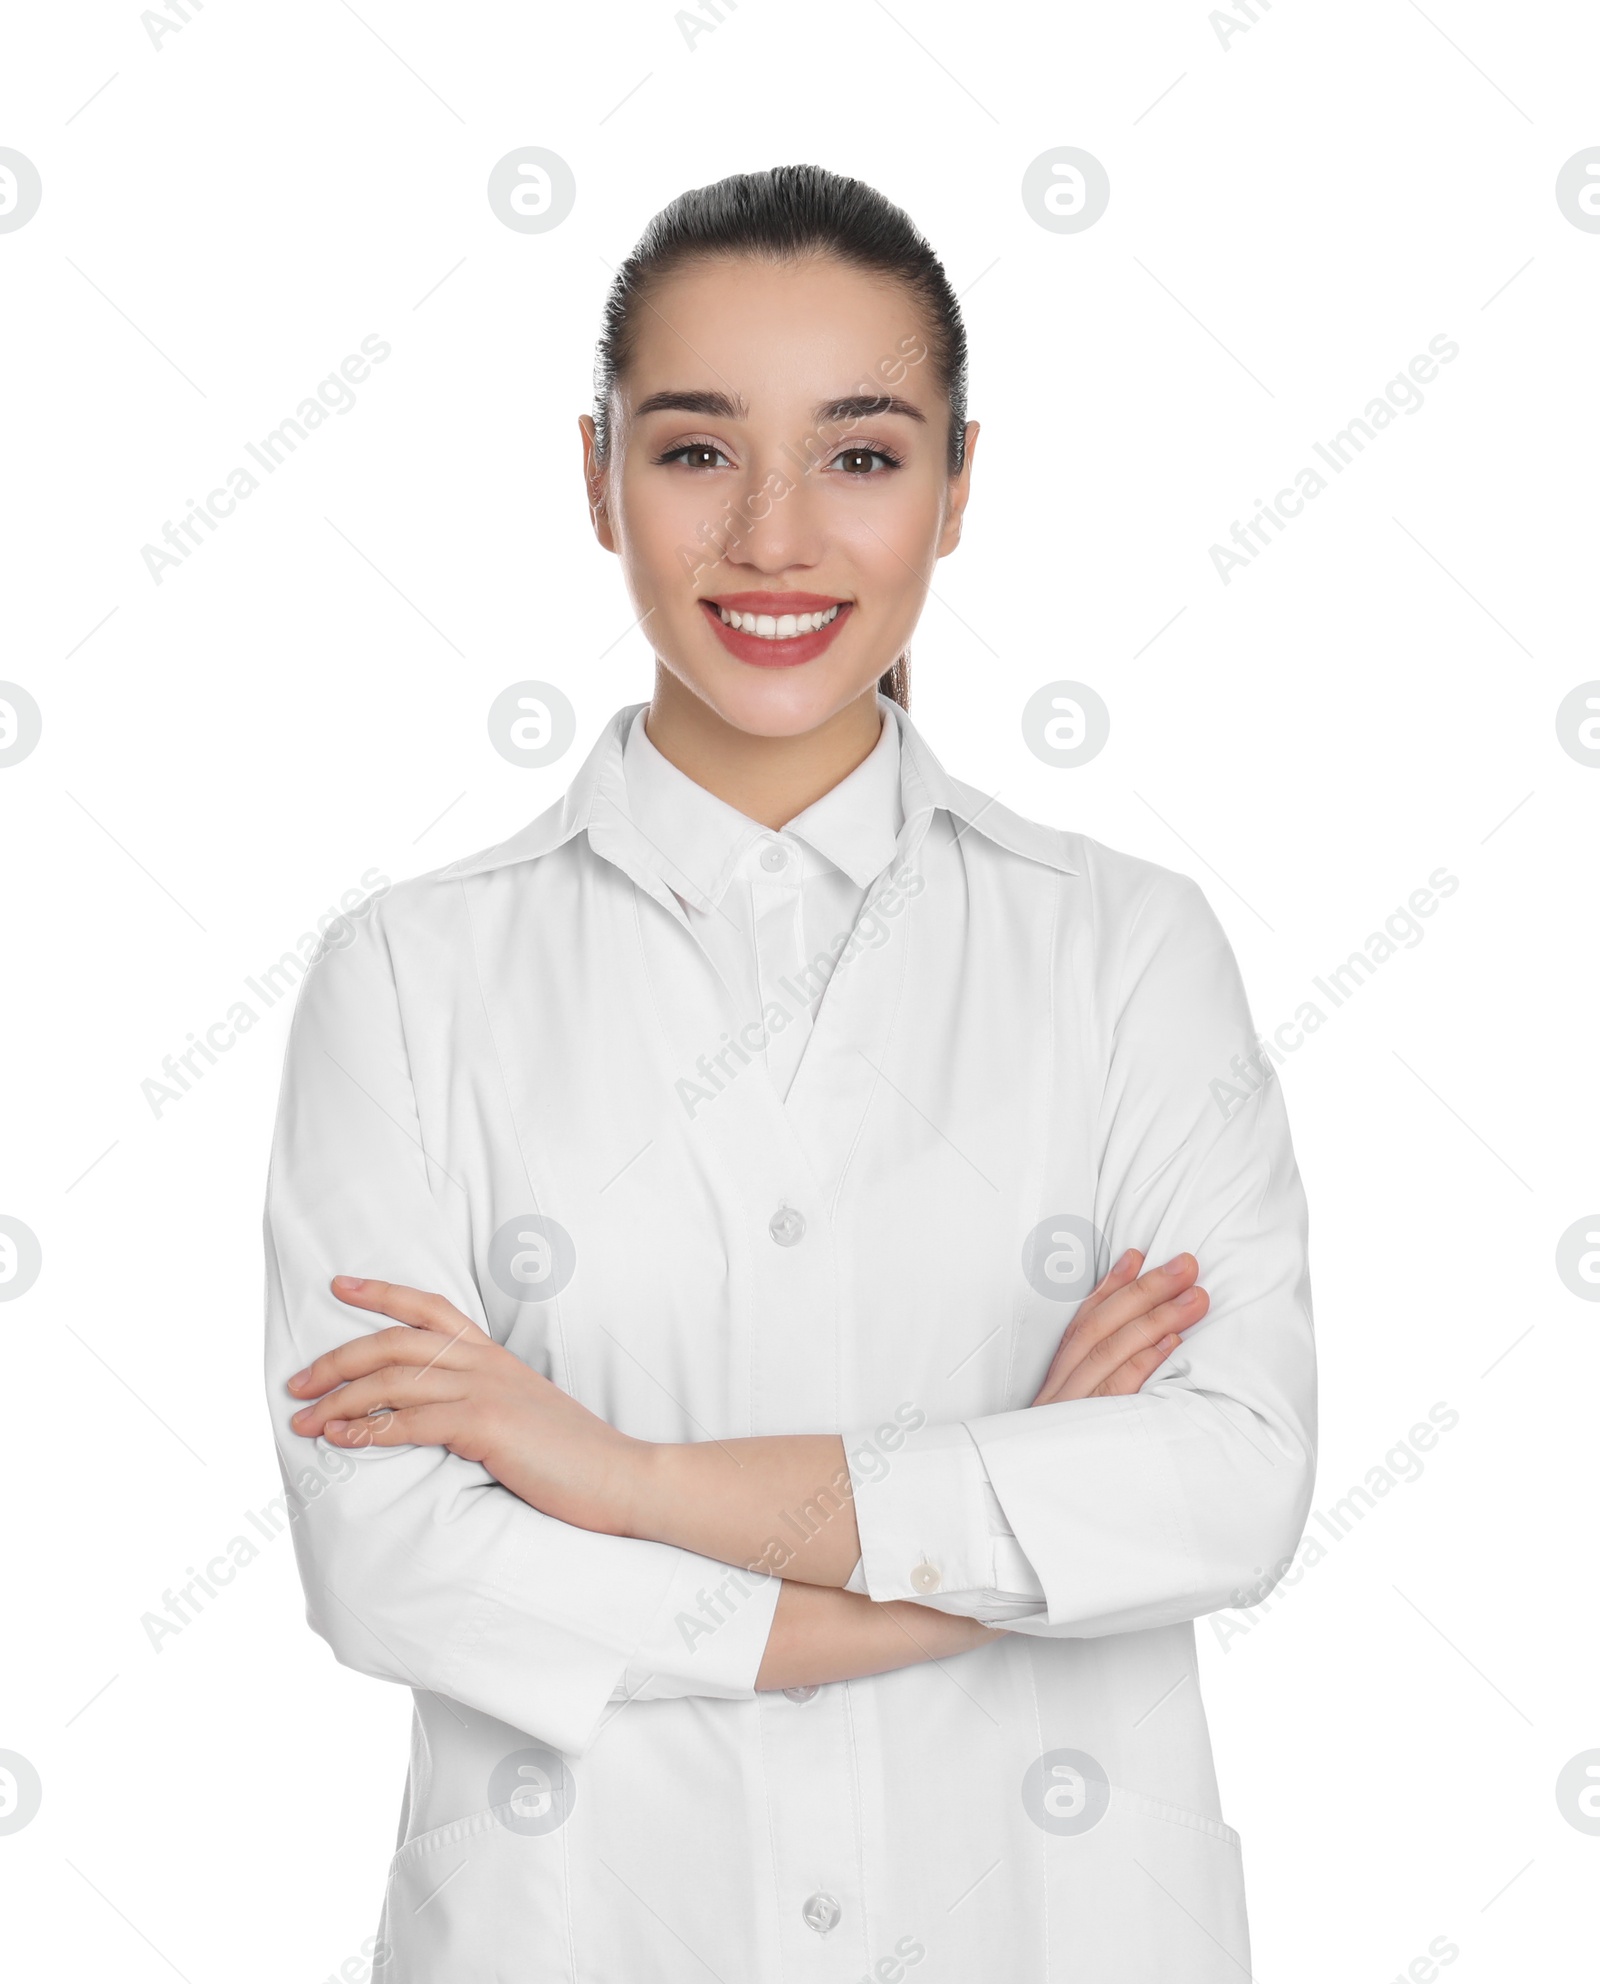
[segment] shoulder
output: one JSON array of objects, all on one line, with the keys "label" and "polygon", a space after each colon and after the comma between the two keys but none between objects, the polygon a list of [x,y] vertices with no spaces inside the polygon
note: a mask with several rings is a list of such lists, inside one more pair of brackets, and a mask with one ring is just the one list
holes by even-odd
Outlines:
[{"label": "shoulder", "polygon": [[1150,860],[1107,845],[1087,835],[1031,820],[993,801],[981,801],[958,831],[964,838],[987,847],[989,859],[1030,888],[1061,893],[1068,927],[1092,934],[1101,948],[1142,938],[1160,939],[1187,929],[1198,935],[1220,929],[1203,889],[1191,877]]},{"label": "shoulder", "polygon": [[374,942],[406,943],[451,937],[458,931],[471,891],[489,886],[488,877],[528,864],[550,852],[562,853],[561,842],[548,830],[558,809],[552,809],[505,840],[454,858],[436,868],[393,882],[386,881],[349,913],[352,924],[365,927]]},{"label": "shoulder", "polygon": [[1203,887],[1190,876],[1075,834],[1072,841],[1082,915],[1069,921],[1088,968],[1096,1007],[1115,1036],[1136,1039],[1156,1057],[1209,1043],[1218,1028],[1231,1028],[1247,1005],[1241,975],[1230,940]]},{"label": "shoulder", "polygon": [[1203,887],[1188,875],[1072,830],[1048,828],[1008,814],[993,822],[1000,850],[991,858],[1007,870],[1007,885],[1034,895],[1051,894],[1056,970],[1076,989],[1068,1004],[1077,1025],[1099,1034],[1108,1046],[1113,1039],[1142,1040],[1148,1034],[1173,1047],[1236,1017],[1245,1003],[1242,981],[1231,943]]},{"label": "shoulder", "polygon": [[1142,938],[1155,940],[1185,929],[1197,932],[1219,926],[1202,887],[1189,876],[1142,857],[1115,849],[1082,834],[1063,834],[1082,901],[1093,916],[1096,927],[1105,937],[1117,936],[1129,942]]},{"label": "shoulder", "polygon": [[1080,931],[1086,927],[1109,940],[1145,921],[1164,922],[1206,912],[1205,896],[1196,883],[1176,871],[1103,844],[1089,836],[1034,820],[1005,806],[996,796],[950,774],[904,711],[894,711],[901,733],[903,780],[908,807],[927,802],[948,813],[969,860],[982,863],[992,878],[1026,893],[1053,893],[1071,910],[1065,921]]},{"label": "shoulder", "polygon": [[451,865],[395,882],[384,876],[358,901],[327,922],[310,957],[300,993],[300,1006],[336,1005],[363,998],[394,998],[397,954],[433,949],[452,940],[460,910],[460,884]]}]

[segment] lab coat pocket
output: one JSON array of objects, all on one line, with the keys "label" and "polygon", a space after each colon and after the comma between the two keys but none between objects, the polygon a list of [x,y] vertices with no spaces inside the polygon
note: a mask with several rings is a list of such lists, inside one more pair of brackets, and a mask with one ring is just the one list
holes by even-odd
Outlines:
[{"label": "lab coat pocket", "polygon": [[529,1941],[528,1925],[563,1923],[567,1918],[565,1846],[559,1832],[532,1833],[510,1830],[498,1809],[486,1809],[426,1831],[407,1841],[391,1859],[378,1938],[390,1960],[374,1970],[374,1984],[441,1984],[444,1979],[471,1979],[473,1984],[552,1984],[572,1976],[570,1950],[566,1945],[537,1947]]},{"label": "lab coat pocket", "polygon": [[1235,1984],[1251,1975],[1240,1838],[1234,1829],[1206,1815],[1118,1786],[1103,1817],[1089,1831],[1060,1840],[1051,1887],[1051,1975],[1115,1978],[1122,1984]]},{"label": "lab coat pocket", "polygon": [[1140,1793],[1120,1788],[1116,1794],[1117,1802],[1162,1823],[1201,1832],[1226,1844],[1237,1852],[1241,1851],[1241,1839],[1237,1831],[1218,1820]]}]

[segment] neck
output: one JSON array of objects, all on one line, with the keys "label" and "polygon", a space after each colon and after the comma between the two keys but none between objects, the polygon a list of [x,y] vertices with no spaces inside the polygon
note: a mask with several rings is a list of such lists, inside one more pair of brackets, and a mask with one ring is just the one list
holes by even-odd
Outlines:
[{"label": "neck", "polygon": [[881,726],[874,685],[814,729],[795,736],[756,736],[730,724],[658,662],[654,692],[645,720],[646,735],[655,748],[689,778],[749,818],[776,832],[858,767],[878,744]]}]

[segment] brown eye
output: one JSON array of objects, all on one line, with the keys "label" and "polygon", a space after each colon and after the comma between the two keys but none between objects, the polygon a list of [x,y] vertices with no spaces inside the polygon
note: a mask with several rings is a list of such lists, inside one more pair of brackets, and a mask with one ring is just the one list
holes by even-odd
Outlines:
[{"label": "brown eye", "polygon": [[841,451],[833,465],[849,475],[864,476],[876,473],[874,464],[882,462],[888,470],[900,466],[897,459],[884,450],[863,448],[852,448]]},{"label": "brown eye", "polygon": [[726,466],[727,458],[721,449],[710,443],[686,443],[669,450],[656,458],[657,465],[673,464],[685,466],[692,469],[713,469],[720,463]]}]

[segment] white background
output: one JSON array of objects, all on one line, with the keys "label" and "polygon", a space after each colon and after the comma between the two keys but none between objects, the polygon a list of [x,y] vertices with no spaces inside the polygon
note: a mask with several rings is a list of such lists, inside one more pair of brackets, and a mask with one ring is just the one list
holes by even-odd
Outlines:
[{"label": "white background", "polygon": [[[140,1090],[372,866],[397,879],[497,841],[556,799],[607,714],[648,694],[651,658],[581,505],[577,432],[607,272],[668,197],[730,171],[808,158],[873,180],[926,228],[965,300],[981,441],[965,544],[942,567],[913,651],[913,716],[949,768],[1012,806],[1196,876],[1229,929],[1261,1028],[1279,1024],[1441,864],[1461,886],[1281,1070],[1309,1201],[1323,1389],[1318,1509],[1326,1512],[1442,1400],[1460,1423],[1291,1590],[1198,1629],[1226,1815],[1243,1834],[1258,1976],[1268,1984],[1385,1984],[1443,1936],[1458,1980],[1578,1975],[1591,1960],[1599,1845],[1557,1810],[1557,1771],[1599,1742],[1592,1494],[1599,1313],[1557,1278],[1556,1240],[1595,1210],[1594,901],[1599,774],[1559,748],[1556,706],[1600,670],[1592,629],[1598,235],[1563,218],[1553,188],[1563,161],[1600,141],[1600,22],[1589,9],[1392,0],[1353,10],[1281,0],[1223,43],[1202,2],[1063,11],[749,0],[689,45],[670,5],[446,9],[404,0],[211,1],[156,47],[134,4],[15,13],[0,82],[0,136],[42,174],[39,214],[0,242],[5,640],[0,668],[43,708],[40,747],[0,777],[7,951],[0,1208],[40,1236],[43,1275],[1,1318],[6,1395],[2,1748],[27,1756],[45,1787],[39,1816],[0,1843],[8,1973],[278,1984],[364,1975],[403,1783],[409,1696],[341,1669],[305,1627],[290,1541],[280,1538],[159,1653],[140,1622],[280,1489],[260,1389],[261,1199],[288,999],[158,1117]],[[373,332],[393,346],[357,396],[158,586],[140,555]],[[1222,583],[1209,552],[1443,332],[1460,355],[1253,563]],[[488,748],[487,705],[524,676],[557,682],[578,709],[578,745],[549,770],[516,770]],[[1042,765],[1022,743],[1023,702],[1061,677],[1093,684],[1112,711],[1107,749],[1078,771]],[[1076,236],[1036,225],[1019,192],[1028,162],[1065,143],[1100,157],[1113,187],[1105,218]],[[484,197],[494,161],[532,143],[571,162],[578,202],[553,233],[511,232]]]}]

